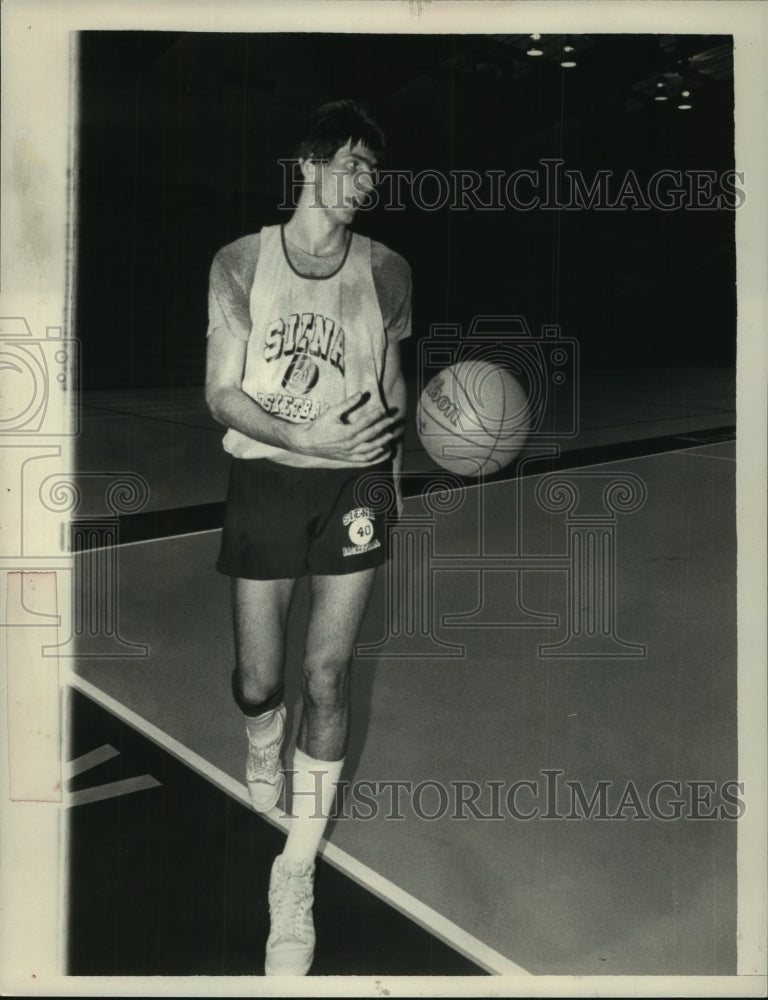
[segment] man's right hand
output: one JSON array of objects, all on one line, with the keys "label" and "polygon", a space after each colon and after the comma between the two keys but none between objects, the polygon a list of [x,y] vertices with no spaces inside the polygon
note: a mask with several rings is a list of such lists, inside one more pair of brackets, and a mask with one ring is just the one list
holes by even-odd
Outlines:
[{"label": "man's right hand", "polygon": [[335,460],[363,464],[370,464],[387,456],[389,444],[402,433],[402,417],[394,410],[386,411],[372,407],[369,393],[357,392],[340,403],[327,409],[313,421],[307,424],[291,426],[288,436],[288,446],[297,453]]}]

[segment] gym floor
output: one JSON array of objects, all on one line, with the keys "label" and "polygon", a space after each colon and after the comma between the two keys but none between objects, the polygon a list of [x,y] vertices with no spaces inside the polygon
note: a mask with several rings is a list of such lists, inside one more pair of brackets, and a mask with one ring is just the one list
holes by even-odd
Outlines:
[{"label": "gym floor", "polygon": [[[382,569],[362,631],[353,681],[352,731],[344,779],[349,784],[328,830],[315,888],[318,946],[312,975],[661,974],[733,974],[736,970],[736,830],[717,794],[737,776],[736,679],[735,389],[732,370],[676,370],[595,374],[581,381],[581,430],[555,460],[469,488],[437,506],[425,498],[424,480],[437,469],[422,452],[410,421],[406,444],[406,531],[430,545],[430,570],[416,581],[428,597],[429,621],[385,633],[386,616],[414,583]],[[260,975],[268,923],[266,889],[272,858],[279,852],[286,824],[279,807],[264,818],[249,809],[243,774],[245,746],[241,720],[228,692],[233,657],[228,582],[213,571],[227,470],[220,429],[207,415],[201,389],[85,392],[76,468],[139,474],[150,487],[144,508],[122,518],[115,570],[119,617],[109,650],[84,632],[69,695],[70,768],[69,973],[73,975]],[[585,595],[595,580],[574,581],[572,539],[585,527],[579,516],[598,524],[613,582],[596,611]],[[291,612],[287,675],[288,724],[295,733],[299,698],[297,670],[307,606],[306,588],[299,585]],[[588,795],[605,782],[613,820],[571,819],[573,783]],[[674,820],[669,786],[653,813],[648,792],[660,782],[679,782],[690,814]],[[546,495],[553,474],[577,492],[581,507],[568,511]],[[695,806],[688,783],[713,782],[716,792]],[[460,783],[480,790],[474,811],[456,798]],[[600,508],[610,488],[636,495]]]}]

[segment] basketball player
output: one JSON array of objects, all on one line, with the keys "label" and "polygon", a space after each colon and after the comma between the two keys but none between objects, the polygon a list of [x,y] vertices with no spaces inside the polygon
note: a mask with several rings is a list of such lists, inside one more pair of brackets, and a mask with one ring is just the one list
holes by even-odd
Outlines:
[{"label": "basketball player", "polygon": [[306,124],[295,149],[303,181],[297,207],[285,225],[268,226],[221,249],[215,257],[210,276],[206,397],[212,415],[228,427],[223,447],[233,456],[217,570],[232,577],[236,656],[232,693],[244,716],[248,747],[246,779],[254,809],[265,812],[277,804],[284,786],[281,758],[285,721],[283,682],[286,618],[297,577],[310,577],[311,606],[302,665],[303,708],[293,760],[291,819],[285,849],[272,866],[269,894],[271,925],[265,965],[266,975],[306,975],[313,959],[315,938],[312,916],[314,863],[343,765],[349,725],[350,662],[377,566],[385,561],[384,509],[360,500],[356,487],[361,476],[373,473],[392,482],[400,510],[401,429],[405,408],[405,388],[399,360],[399,341],[410,334],[410,268],[395,252],[348,229],[373,182],[374,170],[384,151],[384,134],[359,104],[342,100],[319,108]]}]

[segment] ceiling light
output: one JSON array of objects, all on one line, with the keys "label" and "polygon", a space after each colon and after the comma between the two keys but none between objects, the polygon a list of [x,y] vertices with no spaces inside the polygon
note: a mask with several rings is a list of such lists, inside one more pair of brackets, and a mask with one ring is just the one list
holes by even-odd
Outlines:
[{"label": "ceiling light", "polygon": [[543,50],[537,47],[535,43],[540,40],[540,34],[532,34],[530,37],[534,44],[527,50],[527,55],[532,56],[539,56],[543,55]]}]

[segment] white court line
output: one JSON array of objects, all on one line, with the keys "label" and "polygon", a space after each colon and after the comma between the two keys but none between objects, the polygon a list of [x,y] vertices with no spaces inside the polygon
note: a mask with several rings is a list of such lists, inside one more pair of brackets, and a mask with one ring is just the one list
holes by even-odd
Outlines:
[{"label": "white court line", "polygon": [[[324,840],[320,852],[324,860],[463,955],[491,974],[512,976],[531,975],[527,970],[509,960],[440,914],[335,845]],[[180,760],[234,798],[251,808],[247,787],[202,757],[83,678],[72,672],[65,682],[87,696]],[[288,828],[288,820],[280,818],[280,811],[275,808],[261,816],[285,832]]]},{"label": "white court line", "polygon": [[[75,553],[69,553],[74,557],[81,557],[87,553],[107,550],[112,551],[126,549],[133,546],[155,544],[176,539],[192,537],[221,531],[221,526],[213,528],[201,528],[170,535],[155,536],[128,542],[121,542],[104,545],[93,546]],[[141,513],[154,513],[152,510]]]},{"label": "white court line", "polygon": [[[491,489],[546,476],[558,474],[567,475],[567,473],[621,463],[632,462],[680,454],[691,457],[714,458],[725,461],[735,462],[735,459],[706,455],[688,455],[699,447],[711,447],[711,445],[699,445],[686,449],[676,449],[644,455],[640,455],[623,458],[614,458],[579,466],[568,467],[550,472],[533,472],[490,483],[468,483],[456,488],[447,488],[449,492],[455,492],[461,489],[467,490],[480,488]],[[220,527],[195,529],[171,535],[155,536],[128,542],[118,542],[117,549],[125,549],[134,546],[153,544],[221,531]],[[114,550],[115,545],[101,545],[83,551],[93,552],[105,549]],[[406,504],[409,500],[417,499],[424,494],[414,494],[405,497]],[[440,474],[439,470],[433,470],[435,476]],[[80,552],[75,554],[80,556],[84,553]],[[419,473],[425,475],[432,473]]]},{"label": "white court line", "polygon": [[63,803],[65,807],[69,808],[117,797],[143,790],[161,786],[160,782],[150,775],[142,775],[87,788],[73,792],[65,792]]},{"label": "white court line", "polygon": [[[711,447],[715,444],[728,443],[736,439],[728,439],[728,441],[704,443],[699,445],[692,445],[688,448],[675,448],[664,451],[621,458],[613,458],[578,466],[568,467],[550,472],[532,472],[489,483],[471,482],[455,488],[445,487],[449,492],[482,488],[490,489],[515,483],[557,474],[567,475],[567,473],[621,463],[632,462],[679,454],[695,457],[710,458],[734,462],[734,459],[710,455],[689,455],[700,448]],[[144,545],[205,534],[221,530],[221,526],[213,528],[195,529],[177,534],[152,537],[129,542],[119,542],[117,548],[122,549],[134,546]],[[93,552],[103,549],[114,549],[115,545],[103,545],[90,548],[84,551]],[[442,470],[432,470],[419,475],[440,475]],[[424,494],[414,494],[405,498],[406,503]],[[142,513],[150,514],[154,511],[143,511]]]},{"label": "white court line", "polygon": [[735,456],[726,456],[707,454],[701,454],[698,450],[698,448],[692,448],[690,449],[681,449],[681,453],[687,457],[695,457],[705,459],[724,461],[734,463],[737,461]]},{"label": "white court line", "polygon": [[[635,462],[676,455],[685,455],[689,457],[716,457],[718,456],[689,455],[699,448],[712,447],[712,444],[704,444],[700,445],[694,445],[689,448],[676,448],[658,452],[625,457],[613,458],[578,466],[568,467],[550,472],[534,472],[493,483],[484,484],[486,488],[505,485],[509,483],[560,474],[564,476],[571,472],[606,466],[612,466],[631,462]],[[476,488],[481,484],[471,484],[471,488]],[[726,461],[734,461],[730,459],[722,459]]]},{"label": "white court line", "polygon": [[93,768],[119,755],[119,751],[110,745],[106,744],[64,764],[62,769],[65,780],[69,780],[86,770]]}]

